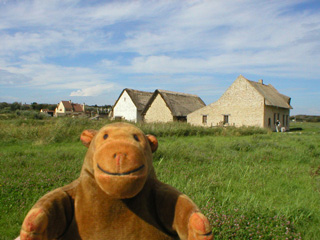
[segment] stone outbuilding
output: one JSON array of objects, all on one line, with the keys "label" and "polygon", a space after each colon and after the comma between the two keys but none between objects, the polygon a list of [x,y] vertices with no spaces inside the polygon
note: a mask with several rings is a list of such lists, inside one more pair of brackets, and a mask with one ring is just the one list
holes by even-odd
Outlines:
[{"label": "stone outbuilding", "polygon": [[144,122],[164,122],[181,121],[185,121],[188,114],[196,110],[205,106],[205,104],[199,96],[190,94],[169,91],[163,90],[155,90],[142,113]]},{"label": "stone outbuilding", "polygon": [[141,114],[153,93],[126,88],[121,93],[119,97],[116,101],[113,107],[112,112],[112,118],[118,120],[124,120],[136,122],[141,122],[142,118]]},{"label": "stone outbuilding", "polygon": [[290,104],[291,98],[280,93],[270,84],[265,85],[261,79],[257,82],[251,81],[240,75],[219,99],[219,100],[205,107],[199,109],[187,115],[187,122],[193,125],[214,127],[212,126],[254,126],[268,128],[275,131],[275,125],[277,120],[281,121],[281,126],[288,130],[289,128],[289,119],[291,106]]}]

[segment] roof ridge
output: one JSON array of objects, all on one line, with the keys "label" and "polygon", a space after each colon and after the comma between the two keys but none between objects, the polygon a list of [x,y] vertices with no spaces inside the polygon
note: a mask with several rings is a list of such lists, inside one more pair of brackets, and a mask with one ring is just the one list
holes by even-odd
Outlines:
[{"label": "roof ridge", "polygon": [[268,85],[250,80],[246,79],[249,83],[265,100],[267,105],[279,106],[282,107],[286,106],[286,108],[292,108],[290,104],[290,97],[287,96],[279,92],[273,85],[269,84]]},{"label": "roof ridge", "polygon": [[186,115],[191,112],[201,107],[205,106],[205,104],[201,98],[198,95],[192,94],[183,93],[171,91],[166,90],[156,89],[147,103],[145,108],[142,113],[143,115],[146,114],[146,113],[157,96],[161,96],[161,97],[174,116],[181,116]]},{"label": "roof ridge", "polygon": [[131,91],[139,92],[148,93],[152,93],[154,92],[145,91],[134,89],[129,88],[125,88],[124,90]]},{"label": "roof ridge", "polygon": [[122,94],[126,91],[129,96],[134,104],[137,108],[139,111],[144,109],[145,107],[146,101],[146,97],[148,100],[152,96],[153,92],[150,92],[138,90],[127,88],[125,88],[120,95],[118,99],[115,104],[116,104]]},{"label": "roof ridge", "polygon": [[195,97],[199,97],[198,95],[194,94],[185,93],[172,91],[167,90],[157,89],[156,91],[160,92],[161,93],[165,93],[179,95],[191,96]]}]

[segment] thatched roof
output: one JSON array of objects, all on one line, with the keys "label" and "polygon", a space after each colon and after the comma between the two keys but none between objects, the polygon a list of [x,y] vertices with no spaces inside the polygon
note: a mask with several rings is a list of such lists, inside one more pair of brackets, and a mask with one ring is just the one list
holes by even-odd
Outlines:
[{"label": "thatched roof", "polygon": [[169,91],[163,90],[159,90],[157,89],[153,94],[151,97],[142,113],[142,114],[146,114],[146,113],[154,100],[157,96],[159,93],[163,99],[170,110],[173,116],[178,117],[183,117],[196,110],[205,106],[205,104],[202,100],[201,98],[196,95],[189,94]]},{"label": "thatched roof", "polygon": [[[284,108],[292,109],[292,106],[290,104],[291,98],[280,93],[270,84],[266,85],[264,85],[262,80],[260,80],[260,82],[249,81],[251,80],[245,79],[264,97],[265,101],[265,105],[269,106],[273,106],[277,107]],[[240,77],[244,77],[240,75]]]},{"label": "thatched roof", "polygon": [[142,111],[145,107],[148,101],[152,95],[153,94],[152,92],[148,92],[142,91],[126,88],[125,88],[120,95],[118,99],[114,105],[115,106],[122,95],[124,91],[126,91],[130,97],[137,108],[138,111]]}]

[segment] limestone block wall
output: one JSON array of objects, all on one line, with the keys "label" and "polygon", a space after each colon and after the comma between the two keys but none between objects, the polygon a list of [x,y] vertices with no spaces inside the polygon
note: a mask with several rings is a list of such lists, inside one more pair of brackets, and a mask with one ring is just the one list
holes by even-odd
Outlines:
[{"label": "limestone block wall", "polygon": [[153,122],[169,122],[173,121],[173,117],[171,112],[169,108],[167,106],[164,100],[161,96],[162,95],[158,94],[147,111],[144,117],[144,121],[148,123]]},{"label": "limestone block wall", "polygon": [[126,91],[125,90],[114,107],[113,112],[113,117],[121,117],[125,119],[125,120],[137,122],[137,109],[135,105],[130,97]]},{"label": "limestone block wall", "polygon": [[275,131],[275,121],[278,120],[280,121],[282,127],[285,127],[287,131],[288,130],[290,129],[289,118],[290,114],[290,110],[288,109],[275,107],[269,106],[265,106],[265,110],[264,127],[269,128],[274,131]]},{"label": "limestone block wall", "polygon": [[[263,116],[264,118],[264,98],[251,86],[249,82],[242,78],[238,78],[227,90],[218,101],[215,102],[188,115],[187,118],[187,122],[193,125],[208,126],[216,126],[223,125],[225,116],[228,116],[228,125],[237,126],[254,126],[263,127],[264,121]],[[207,115],[207,123],[203,123],[203,115]]]}]

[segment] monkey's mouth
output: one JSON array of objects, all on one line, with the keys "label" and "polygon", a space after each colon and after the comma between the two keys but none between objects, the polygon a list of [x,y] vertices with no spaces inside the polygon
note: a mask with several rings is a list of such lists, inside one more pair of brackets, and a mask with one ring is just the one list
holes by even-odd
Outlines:
[{"label": "monkey's mouth", "polygon": [[138,172],[139,171],[145,167],[145,165],[143,164],[139,167],[130,171],[121,173],[117,173],[109,172],[105,170],[97,164],[97,167],[103,172],[109,175],[115,176],[119,176],[130,175],[132,173]]}]

